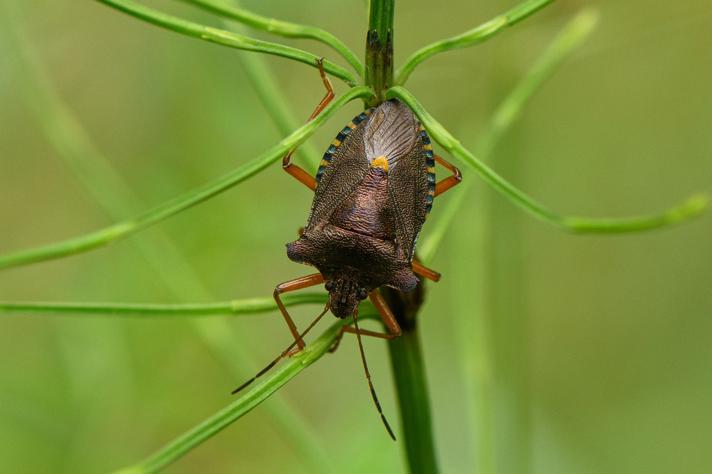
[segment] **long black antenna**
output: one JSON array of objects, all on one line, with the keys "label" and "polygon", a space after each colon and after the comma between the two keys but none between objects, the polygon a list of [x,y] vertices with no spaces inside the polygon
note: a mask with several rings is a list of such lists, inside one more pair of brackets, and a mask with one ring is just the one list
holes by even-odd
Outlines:
[{"label": "long black antenna", "polygon": [[301,341],[304,337],[319,321],[327,312],[330,308],[328,302],[324,309],[316,318],[299,336],[299,338],[294,340],[282,353],[250,379],[231,392],[231,394],[236,394],[248,386],[258,378],[275,366],[281,359],[285,357],[290,350]]},{"label": "long black antenna", "polygon": [[353,319],[361,357],[365,373],[373,400],[380,415],[383,423],[391,438],[396,442],[396,438],[383,412],[375,390],[372,382],[365,355],[362,343],[361,336],[357,320],[358,308],[353,312]]}]

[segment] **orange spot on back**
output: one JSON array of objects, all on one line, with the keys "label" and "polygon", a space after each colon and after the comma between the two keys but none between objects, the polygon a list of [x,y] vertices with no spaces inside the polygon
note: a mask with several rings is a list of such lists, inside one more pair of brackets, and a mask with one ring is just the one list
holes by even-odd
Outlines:
[{"label": "orange spot on back", "polygon": [[387,158],[383,155],[381,155],[373,160],[370,165],[371,167],[383,169],[384,171],[388,172],[388,162]]}]

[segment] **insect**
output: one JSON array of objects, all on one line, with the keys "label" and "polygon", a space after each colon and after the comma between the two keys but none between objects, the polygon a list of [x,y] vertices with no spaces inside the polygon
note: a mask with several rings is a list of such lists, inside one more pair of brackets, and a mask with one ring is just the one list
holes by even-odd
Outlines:
[{"label": "insect", "polygon": [[[338,318],[352,317],[353,325],[343,325],[331,350],[335,350],[344,332],[356,334],[366,376],[375,405],[390,436],[395,437],[382,411],[375,392],[364,354],[361,335],[389,339],[401,336],[401,327],[377,288],[385,285],[405,292],[413,290],[419,282],[417,275],[435,281],[439,280],[440,274],[422,265],[414,256],[417,239],[435,198],[462,181],[459,170],[433,152],[428,134],[405,104],[394,99],[362,112],[341,130],[325,152],[315,178],[291,161],[292,149],[283,159],[283,169],[315,192],[310,215],[297,240],[287,244],[287,255],[292,261],[316,267],[319,272],[279,284],[274,291],[274,297],[294,339],[293,343],[265,368],[233,392],[238,392],[267,371],[284,357],[292,355],[305,347],[304,336],[329,310]],[[330,295],[323,311],[301,334],[280,298],[281,294],[323,284]],[[358,303],[368,297],[378,311],[388,332],[379,332],[358,328]],[[324,97],[308,119],[316,117],[335,96],[320,62],[320,74],[327,91]],[[451,175],[436,184],[435,171],[436,161],[450,171]]]}]

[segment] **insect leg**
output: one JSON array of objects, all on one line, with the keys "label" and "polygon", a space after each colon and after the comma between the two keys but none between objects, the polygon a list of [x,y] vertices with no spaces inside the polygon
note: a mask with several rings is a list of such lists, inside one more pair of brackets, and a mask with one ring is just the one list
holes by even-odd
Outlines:
[{"label": "insect leg", "polygon": [[276,302],[298,346],[297,351],[303,349],[305,345],[294,322],[280,298],[280,294],[291,291],[302,289],[320,284],[324,282],[323,276],[319,273],[308,275],[309,276],[302,277],[282,283],[276,286],[273,295]]},{"label": "insect leg", "polygon": [[436,155],[435,158],[436,162],[443,166],[453,174],[437,183],[435,189],[434,196],[438,196],[461,182],[462,178],[459,169],[441,157]]},{"label": "insect leg", "polygon": [[435,282],[439,281],[441,277],[440,273],[429,268],[425,266],[417,260],[415,258],[412,263],[412,269],[414,273]]},{"label": "insect leg", "polygon": [[369,298],[376,308],[388,330],[387,333],[368,330],[347,326],[343,326],[337,336],[329,351],[333,352],[337,349],[343,335],[346,332],[359,335],[375,337],[385,339],[392,339],[398,337],[402,334],[402,330],[397,322],[395,317],[380,293],[377,289],[370,293]]},{"label": "insect leg", "polygon": [[[292,163],[291,159],[294,149],[292,149],[283,157],[282,164],[284,170],[311,189],[312,191],[316,191],[317,180],[302,168]],[[320,75],[327,92],[323,98],[309,117],[307,122],[314,118],[332,101],[335,95],[331,84],[323,68],[323,57],[317,60]]]},{"label": "insect leg", "polygon": [[[381,337],[388,339],[398,337],[403,333],[390,308],[377,288],[369,294],[369,298],[376,308],[380,315],[383,322],[388,330],[388,334],[383,334]],[[376,337],[380,337],[373,334],[367,334]]]},{"label": "insect leg", "polygon": [[326,90],[326,93],[324,97],[320,102],[316,108],[309,117],[308,121],[314,118],[332,101],[335,96],[332,85],[328,77],[325,72],[323,65],[323,58],[319,58],[317,62],[319,73]]}]

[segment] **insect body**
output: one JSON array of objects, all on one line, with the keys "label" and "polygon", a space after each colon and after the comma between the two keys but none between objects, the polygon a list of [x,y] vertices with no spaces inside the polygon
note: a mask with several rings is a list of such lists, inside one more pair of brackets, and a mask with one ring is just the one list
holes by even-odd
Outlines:
[{"label": "insect body", "polygon": [[[436,197],[461,181],[459,170],[434,153],[427,133],[407,105],[392,99],[361,113],[340,131],[325,153],[315,178],[291,162],[291,151],[283,160],[283,169],[315,192],[314,198],[307,224],[296,241],[287,244],[287,255],[291,260],[316,267],[317,273],[282,283],[275,288],[274,297],[295,341],[264,369],[233,392],[241,390],[277,363],[281,358],[294,353],[305,347],[303,337],[329,309],[337,318],[353,317],[353,325],[343,325],[333,350],[344,332],[356,333],[362,359],[373,398],[389,434],[395,438],[382,412],[372,385],[361,342],[361,335],[390,339],[401,335],[401,328],[377,288],[385,285],[403,291],[411,291],[418,283],[417,275],[437,281],[441,275],[420,264],[414,256],[417,238]],[[283,293],[323,284],[329,293],[329,299],[324,311],[301,334],[279,297]],[[384,333],[359,328],[357,318],[359,302],[368,297],[377,309],[388,331]],[[314,118],[333,98],[331,86],[320,66],[321,77],[327,89],[327,94],[310,117]],[[450,170],[452,175],[436,183],[435,162]]]},{"label": "insect body", "polygon": [[315,266],[324,279],[330,295],[329,308],[339,318],[351,317],[359,301],[384,284],[403,291],[411,291],[419,282],[411,267],[415,242],[431,206],[435,190],[434,159],[427,133],[421,128],[409,108],[400,102],[388,101],[359,115],[341,131],[327,151],[317,174],[317,186],[309,220],[299,240],[286,245],[290,260]]}]

